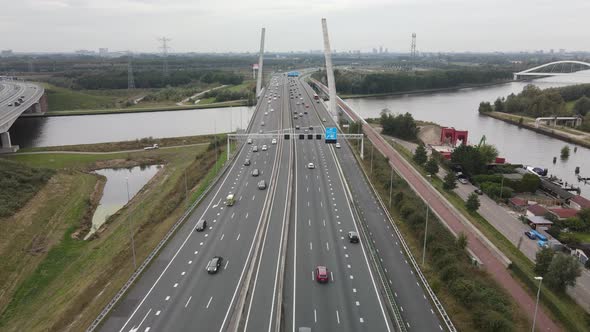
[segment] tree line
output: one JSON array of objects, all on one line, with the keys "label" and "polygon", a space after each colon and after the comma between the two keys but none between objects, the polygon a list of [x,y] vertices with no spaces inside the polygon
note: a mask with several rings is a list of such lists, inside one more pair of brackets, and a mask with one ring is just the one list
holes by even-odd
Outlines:
[{"label": "tree line", "polygon": [[[344,94],[367,94],[390,93],[419,90],[446,88],[456,87],[467,84],[481,84],[507,80],[511,79],[512,74],[509,70],[503,69],[491,68],[473,69],[441,69],[407,72],[375,73],[365,73],[339,70],[335,70],[335,80],[337,91]],[[325,71],[320,71],[314,74],[315,78],[325,81]]]}]

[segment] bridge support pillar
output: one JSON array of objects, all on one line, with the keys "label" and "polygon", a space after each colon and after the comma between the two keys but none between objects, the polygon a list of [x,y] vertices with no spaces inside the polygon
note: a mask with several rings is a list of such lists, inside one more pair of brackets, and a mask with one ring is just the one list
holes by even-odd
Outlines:
[{"label": "bridge support pillar", "polygon": [[5,133],[0,133],[0,141],[1,145],[0,149],[0,153],[13,152],[14,152],[18,151],[19,147],[18,145],[12,145],[11,141],[10,134],[9,132],[3,132]]},{"label": "bridge support pillar", "polygon": [[365,137],[361,138],[361,144],[360,155],[361,159],[365,160],[364,159],[364,138]]}]

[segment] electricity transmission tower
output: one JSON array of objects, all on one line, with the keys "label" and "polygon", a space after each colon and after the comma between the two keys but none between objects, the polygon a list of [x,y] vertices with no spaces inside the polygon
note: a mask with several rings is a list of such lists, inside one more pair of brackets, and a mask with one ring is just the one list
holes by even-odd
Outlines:
[{"label": "electricity transmission tower", "polygon": [[169,47],[167,43],[172,40],[170,39],[165,37],[158,38],[158,39],[162,44],[163,45],[159,48],[162,50],[163,60],[163,73],[164,77],[168,77],[169,75],[169,71],[167,58]]},{"label": "electricity transmission tower", "polygon": [[411,50],[411,57],[414,58],[417,56],[416,47],[416,33],[412,33]]},{"label": "electricity transmission tower", "polygon": [[135,87],[133,71],[132,62],[132,53],[128,53],[128,89],[134,89]]}]

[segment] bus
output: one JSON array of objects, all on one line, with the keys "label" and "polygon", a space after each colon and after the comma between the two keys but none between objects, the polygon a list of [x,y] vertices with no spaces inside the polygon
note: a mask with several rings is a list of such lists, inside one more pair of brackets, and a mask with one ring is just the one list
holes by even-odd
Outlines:
[{"label": "bus", "polygon": [[544,241],[544,242],[548,240],[546,236],[542,235],[541,233],[536,231],[537,230],[531,230],[530,232],[535,235],[535,237],[539,240]]}]

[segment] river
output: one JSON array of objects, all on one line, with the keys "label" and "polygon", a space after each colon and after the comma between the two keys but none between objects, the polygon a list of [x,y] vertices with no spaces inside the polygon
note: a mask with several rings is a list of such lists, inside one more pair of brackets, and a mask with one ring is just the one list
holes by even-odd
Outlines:
[{"label": "river", "polygon": [[[501,156],[506,158],[508,162],[549,168],[549,173],[557,176],[568,182],[580,187],[585,196],[590,196],[590,184],[585,184],[577,181],[574,171],[576,167],[580,166],[580,175],[590,178],[590,149],[578,146],[576,152],[572,151],[575,145],[556,139],[491,118],[479,115],[478,106],[481,101],[488,101],[492,102],[498,97],[504,97],[512,93],[519,93],[527,83],[523,82],[514,82],[506,84],[433,93],[351,99],[344,100],[364,118],[373,117],[378,117],[381,111],[386,108],[395,113],[411,113],[415,119],[434,122],[444,126],[468,130],[469,134],[468,142],[476,145],[484,134],[488,143],[495,145],[498,149]],[[541,88],[554,87],[588,82],[573,77],[535,79],[533,83]],[[570,157],[564,161],[560,160],[560,149],[566,145],[571,147]],[[552,163],[554,155],[558,158],[556,164]]]},{"label": "river", "polygon": [[[441,125],[469,130],[469,143],[477,144],[482,136],[486,134],[487,142],[496,146],[502,156],[510,162],[549,168],[549,173],[580,186],[585,196],[590,196],[590,184],[586,185],[577,182],[574,172],[576,166],[580,167],[582,176],[590,178],[590,149],[577,147],[577,152],[573,152],[574,145],[493,119],[478,114],[477,109],[481,101],[493,101],[497,98],[520,92],[527,83],[521,82],[513,82],[505,84],[443,92],[382,97],[351,99],[345,100],[363,117],[377,117],[384,107],[395,113],[411,113],[416,119],[435,122]],[[40,118],[19,118],[10,130],[13,142],[23,147],[51,146],[58,145],[95,143],[128,140],[146,137],[169,137],[208,134],[216,132],[227,132],[231,129],[245,128],[253,113],[253,107],[235,107],[229,108],[125,114],[95,115]],[[535,80],[534,84],[542,88],[574,84],[585,82],[579,78],[561,77]],[[572,147],[569,159],[565,161],[559,160],[560,150],[565,145]],[[551,162],[554,156],[558,156],[556,165]]]}]

